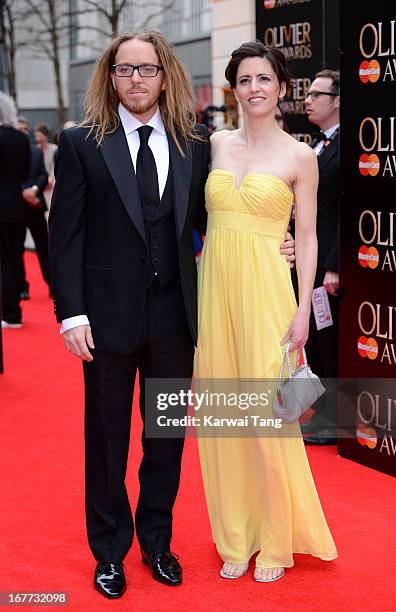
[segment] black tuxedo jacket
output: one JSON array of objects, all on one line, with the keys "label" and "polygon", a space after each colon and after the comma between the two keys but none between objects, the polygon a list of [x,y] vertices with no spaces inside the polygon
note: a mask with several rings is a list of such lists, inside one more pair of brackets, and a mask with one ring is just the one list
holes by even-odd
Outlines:
[{"label": "black tuxedo jacket", "polygon": [[[318,250],[318,262],[315,283],[315,287],[322,285],[325,274],[328,270],[338,272],[339,238],[339,201],[340,179],[339,144],[339,134],[337,134],[334,139],[322,152],[318,157],[319,175],[319,183],[317,199],[317,228]],[[312,146],[316,146],[314,141]]]},{"label": "black tuxedo jacket", "polygon": [[25,213],[22,195],[22,183],[28,178],[30,167],[30,146],[27,137],[20,131],[12,127],[0,125],[0,223],[12,223],[23,222]]},{"label": "black tuxedo jacket", "polygon": [[[29,188],[36,184],[39,190],[37,196],[42,206],[38,209],[30,207],[28,208],[34,212],[45,211],[47,208],[43,193],[48,181],[48,175],[44,163],[44,159],[42,151],[36,145],[30,145],[31,164],[29,177],[26,182],[22,185],[22,189]],[[25,206],[30,206],[26,203],[25,201]]]},{"label": "black tuxedo jacket", "polygon": [[[125,134],[121,125],[114,133],[105,137],[102,145],[98,147],[93,135],[89,136],[87,128],[72,128],[62,131],[55,168],[56,181],[52,201],[49,222],[49,240],[52,286],[57,321],[77,315],[86,314],[90,320],[95,346],[98,350],[127,354],[135,349],[140,334],[146,291],[146,266],[147,250],[145,229],[138,186]],[[197,342],[197,273],[192,238],[192,228],[204,232],[206,225],[204,190],[209,166],[209,145],[206,128],[197,125],[197,132],[204,137],[202,141],[191,141],[185,147],[186,157],[182,156],[172,138],[168,134],[170,165],[172,170],[175,216],[182,288],[192,339]]]}]

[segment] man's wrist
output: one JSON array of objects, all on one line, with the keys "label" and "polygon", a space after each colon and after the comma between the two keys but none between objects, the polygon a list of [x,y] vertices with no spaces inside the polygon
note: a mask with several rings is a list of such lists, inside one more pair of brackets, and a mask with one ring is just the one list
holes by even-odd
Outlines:
[{"label": "man's wrist", "polygon": [[74,328],[75,327],[86,325],[90,325],[88,317],[85,315],[77,315],[72,317],[62,320],[61,328],[60,329],[60,333],[62,334],[69,330]]}]

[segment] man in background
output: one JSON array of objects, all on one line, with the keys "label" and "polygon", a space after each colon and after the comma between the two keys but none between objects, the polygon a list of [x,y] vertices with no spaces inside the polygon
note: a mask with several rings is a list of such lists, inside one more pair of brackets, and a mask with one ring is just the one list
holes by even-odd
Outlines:
[{"label": "man in background", "polygon": [[22,184],[28,177],[30,169],[30,151],[28,139],[17,128],[17,118],[14,100],[0,91],[0,258],[2,285],[2,315],[1,326],[9,328],[20,328],[22,324],[22,314],[20,304],[20,294],[18,278],[18,272],[20,235],[24,220],[24,207],[22,197]]},{"label": "man in background", "polygon": [[[336,379],[338,374],[338,313],[339,301],[338,297],[339,279],[339,202],[340,180],[339,145],[340,80],[338,71],[324,70],[317,73],[307,93],[306,106],[309,121],[318,126],[321,130],[313,141],[312,146],[318,158],[319,176],[317,219],[318,259],[314,288],[324,286],[327,292],[333,324],[318,331],[313,314],[311,316],[310,333],[306,348],[308,360],[314,372],[322,378]],[[337,414],[336,393],[330,391],[316,402],[312,419],[301,427],[305,441],[310,444],[336,444],[336,418]]]}]

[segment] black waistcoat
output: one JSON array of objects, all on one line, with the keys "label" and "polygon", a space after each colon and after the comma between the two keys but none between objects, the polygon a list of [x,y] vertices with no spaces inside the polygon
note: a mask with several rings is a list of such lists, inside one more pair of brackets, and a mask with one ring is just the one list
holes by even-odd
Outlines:
[{"label": "black waistcoat", "polygon": [[170,166],[164,191],[161,200],[157,206],[152,206],[142,203],[148,255],[147,260],[148,266],[147,285],[148,287],[156,276],[161,286],[163,286],[175,278],[179,275],[179,259],[174,206],[172,172]]}]

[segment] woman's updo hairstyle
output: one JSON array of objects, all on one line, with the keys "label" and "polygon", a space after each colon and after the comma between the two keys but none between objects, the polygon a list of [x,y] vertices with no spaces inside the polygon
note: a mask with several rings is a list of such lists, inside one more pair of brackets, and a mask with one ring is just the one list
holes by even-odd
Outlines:
[{"label": "woman's updo hairstyle", "polygon": [[277,77],[280,86],[285,83],[288,90],[292,85],[292,78],[287,66],[287,62],[284,54],[279,49],[267,47],[261,42],[257,40],[245,43],[232,52],[231,57],[225,71],[225,76],[233,90],[236,86],[236,79],[239,66],[244,59],[252,57],[259,57],[264,58],[269,61]]}]

